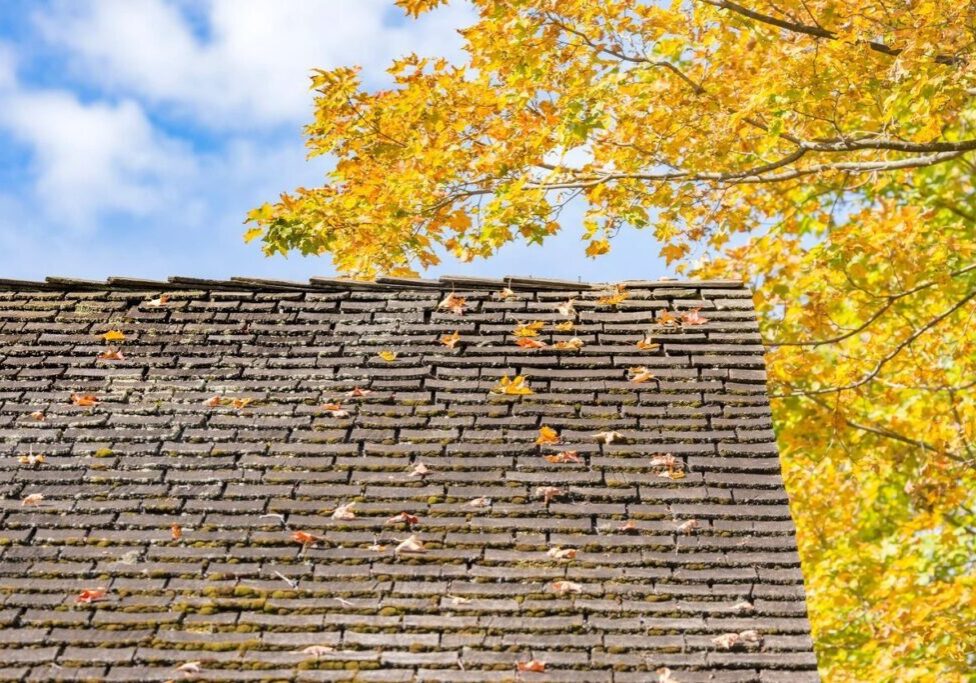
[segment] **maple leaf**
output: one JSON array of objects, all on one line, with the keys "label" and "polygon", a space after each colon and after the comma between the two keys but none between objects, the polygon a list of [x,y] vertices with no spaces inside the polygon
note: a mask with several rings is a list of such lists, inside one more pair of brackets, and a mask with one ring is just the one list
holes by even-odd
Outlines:
[{"label": "maple leaf", "polygon": [[558,560],[571,560],[576,558],[577,554],[577,549],[571,548],[563,548],[556,547],[548,549],[547,555],[551,558]]},{"label": "maple leaf", "polygon": [[395,361],[398,355],[397,352],[390,350],[383,350],[377,354],[381,359],[387,362],[391,362]]},{"label": "maple leaf", "polygon": [[622,524],[617,527],[617,532],[627,534],[635,534],[640,532],[639,528],[636,522],[632,520],[628,520]]},{"label": "maple leaf", "polygon": [[385,524],[389,525],[394,524],[399,524],[404,523],[411,526],[419,523],[419,517],[404,511],[386,520]]},{"label": "maple leaf", "polygon": [[530,395],[534,393],[527,384],[524,376],[520,375],[510,378],[506,375],[501,378],[498,384],[489,392],[495,394],[520,395]]},{"label": "maple leaf", "polygon": [[349,417],[349,412],[343,409],[339,403],[326,403],[321,406],[322,410],[334,418],[344,418]]},{"label": "maple leaf", "polygon": [[657,325],[668,326],[674,326],[678,324],[678,318],[672,312],[665,310],[661,310],[658,314],[656,321]]},{"label": "maple leaf", "polygon": [[356,518],[356,514],[351,510],[356,504],[354,501],[346,504],[338,506],[331,515],[332,518],[338,520],[351,520]]},{"label": "maple leaf", "polygon": [[302,654],[308,657],[317,659],[330,653],[334,652],[334,648],[329,646],[319,645],[311,645],[295,652]]},{"label": "maple leaf", "polygon": [[636,343],[637,348],[644,351],[658,351],[662,346],[658,343],[653,343],[649,337],[645,337]]},{"label": "maple leaf", "polygon": [[630,381],[636,383],[642,383],[654,379],[654,374],[649,371],[647,367],[643,366],[638,366],[629,368],[628,373]]},{"label": "maple leaf", "polygon": [[672,469],[681,465],[681,461],[671,454],[660,454],[652,456],[649,462],[650,467],[665,467]]},{"label": "maple leaf", "polygon": [[546,348],[547,344],[539,340],[523,337],[516,339],[515,344],[521,348],[536,349]]},{"label": "maple leaf", "polygon": [[96,589],[90,589],[84,590],[76,596],[75,601],[78,604],[89,604],[104,599],[107,593],[106,589],[102,588],[98,588]]},{"label": "maple leaf", "polygon": [[463,315],[466,305],[466,299],[462,297],[458,297],[452,292],[438,304],[438,308],[444,310],[449,310],[458,315]]},{"label": "maple leaf", "polygon": [[691,326],[702,325],[706,323],[710,320],[699,315],[701,309],[697,308],[684,313],[681,318],[681,323]]},{"label": "maple leaf", "polygon": [[530,323],[518,323],[512,332],[513,336],[518,338],[533,337],[537,336],[544,326],[545,323],[541,321],[537,321]]},{"label": "maple leaf", "polygon": [[423,477],[430,473],[430,469],[422,462],[417,462],[409,471],[408,476],[413,477]]},{"label": "maple leaf", "polygon": [[701,524],[696,519],[692,519],[686,521],[679,525],[677,529],[679,533],[687,534],[691,534],[692,532],[701,528]]},{"label": "maple leaf", "polygon": [[356,387],[345,394],[347,397],[356,398],[365,396],[370,394],[372,390]]},{"label": "maple leaf", "polygon": [[211,408],[218,407],[222,405],[223,401],[222,397],[218,395],[215,395],[204,401],[204,405]]},{"label": "maple leaf", "polygon": [[28,453],[30,454],[19,456],[18,459],[18,463],[33,466],[37,464],[44,464],[46,457],[42,454],[38,454]]},{"label": "maple leaf", "polygon": [[34,421],[42,422],[46,420],[46,415],[43,411],[37,410],[39,411],[34,411],[29,414],[29,417]]},{"label": "maple leaf", "polygon": [[561,315],[570,318],[574,317],[577,313],[574,304],[576,300],[572,298],[567,301],[556,305],[556,310]]},{"label": "maple leaf", "polygon": [[171,524],[171,536],[173,541],[177,541],[181,540],[183,534],[182,527],[176,523]]},{"label": "maple leaf", "polygon": [[555,324],[554,327],[555,331],[564,332],[572,331],[575,326],[573,321],[569,320]]},{"label": "maple leaf", "polygon": [[657,476],[661,478],[665,478],[675,480],[683,479],[685,476],[684,470],[663,470],[665,471],[658,472]]},{"label": "maple leaf", "polygon": [[561,341],[556,342],[553,346],[554,349],[559,350],[578,350],[583,347],[584,344],[582,340],[577,337],[574,337],[569,340]]},{"label": "maple leaf", "polygon": [[102,339],[108,342],[123,342],[126,338],[124,333],[118,330],[111,330],[101,335]]},{"label": "maple leaf", "polygon": [[171,296],[162,293],[159,297],[150,300],[145,303],[151,307],[159,307],[163,306],[169,302]]},{"label": "maple leaf", "polygon": [[24,497],[21,502],[21,506],[36,506],[41,504],[45,498],[43,494],[37,493],[33,493]]},{"label": "maple leaf", "polygon": [[238,411],[242,410],[252,403],[254,399],[244,397],[246,398],[237,398],[232,400],[231,405]]},{"label": "maple leaf", "polygon": [[577,594],[582,592],[582,585],[568,580],[558,580],[551,583],[550,586],[551,590],[559,595],[563,595],[569,593],[573,593]]},{"label": "maple leaf", "polygon": [[535,497],[543,500],[544,503],[548,505],[554,499],[564,496],[566,492],[560,488],[552,486],[540,486],[535,489]]},{"label": "maple leaf", "polygon": [[454,349],[460,340],[460,335],[458,331],[454,331],[454,332],[450,334],[444,335],[440,338],[440,343],[449,348]]},{"label": "maple leaf", "polygon": [[405,553],[424,553],[427,551],[422,542],[416,535],[412,535],[400,542],[396,547],[394,553],[398,555]]},{"label": "maple leaf", "polygon": [[99,401],[95,395],[89,394],[72,393],[70,397],[71,402],[75,405],[81,407],[89,407],[96,406]]},{"label": "maple leaf", "polygon": [[536,445],[547,445],[560,443],[560,437],[556,430],[550,427],[544,425],[539,428],[539,434],[535,442]]},{"label": "maple leaf", "polygon": [[591,435],[591,437],[608,445],[617,442],[621,442],[625,441],[625,437],[621,433],[614,431],[600,431],[602,432],[595,433]]},{"label": "maple leaf", "polygon": [[533,672],[540,673],[546,671],[546,662],[539,660],[533,659],[525,662],[517,662],[517,671],[522,672]]},{"label": "maple leaf", "polygon": [[750,645],[759,644],[762,639],[761,635],[755,630],[750,629],[736,633],[732,632],[723,634],[712,639],[712,643],[716,645],[719,649],[730,650],[739,645]]},{"label": "maple leaf", "polygon": [[545,455],[544,459],[548,462],[555,464],[566,463],[581,463],[582,461],[577,451],[563,451],[558,453]]},{"label": "maple leaf", "polygon": [[486,497],[478,497],[468,501],[467,505],[471,507],[480,508],[486,508],[491,506],[491,499]]},{"label": "maple leaf", "polygon": [[503,301],[516,297],[516,293],[512,289],[508,288],[504,288],[495,294],[497,298]]},{"label": "maple leaf", "polygon": [[296,542],[301,544],[304,546],[315,545],[320,539],[320,537],[304,531],[296,530],[292,535],[292,539]]},{"label": "maple leaf", "polygon": [[616,306],[623,302],[628,298],[629,294],[624,285],[620,284],[614,285],[614,286],[611,294],[598,298],[598,304],[606,306]]},{"label": "maple leaf", "polygon": [[96,358],[100,360],[124,360],[124,356],[119,347],[111,346],[107,349],[97,354]]}]

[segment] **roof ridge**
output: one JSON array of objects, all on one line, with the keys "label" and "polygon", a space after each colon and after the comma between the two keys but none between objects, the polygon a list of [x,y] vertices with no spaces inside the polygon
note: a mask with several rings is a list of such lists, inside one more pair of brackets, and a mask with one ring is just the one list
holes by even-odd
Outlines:
[{"label": "roof ridge", "polygon": [[390,290],[399,289],[455,290],[490,289],[507,288],[524,291],[547,290],[597,290],[619,285],[636,288],[673,288],[677,287],[742,288],[745,283],[729,279],[695,280],[691,279],[627,280],[600,283],[519,276],[506,276],[502,278],[487,278],[449,275],[434,279],[383,277],[370,281],[333,277],[312,277],[307,282],[244,276],[233,276],[227,279],[217,279],[181,276],[173,276],[164,281],[122,276],[110,276],[105,281],[62,276],[50,276],[41,281],[0,278],[0,290],[61,290],[76,289],[89,290],[112,289],[139,290],[188,290],[211,289],[266,291]]}]

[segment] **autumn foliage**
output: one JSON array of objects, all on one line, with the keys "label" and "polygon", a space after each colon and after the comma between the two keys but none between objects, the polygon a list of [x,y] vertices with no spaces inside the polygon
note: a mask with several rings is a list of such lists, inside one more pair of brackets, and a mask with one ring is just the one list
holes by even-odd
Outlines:
[{"label": "autumn foliage", "polygon": [[[766,343],[775,420],[806,573],[811,617],[823,675],[829,681],[962,681],[975,668],[976,558],[976,252],[974,5],[951,0],[771,2],[767,0],[696,0],[669,4],[624,0],[473,0],[479,21],[465,31],[465,63],[410,55],[391,64],[392,88],[365,91],[355,67],[314,72],[315,115],[306,130],[310,153],[336,159],[323,187],[297,190],[251,212],[248,239],[260,238],[266,253],[330,254],[339,270],[352,276],[403,275],[437,263],[445,250],[464,260],[491,255],[514,239],[538,244],[560,229],[559,211],[570,200],[586,204],[582,232],[588,256],[605,254],[622,226],[645,230],[679,272],[702,277],[733,277],[751,281]],[[495,393],[530,394],[523,377],[505,378]],[[400,0],[398,4],[414,17],[444,0]],[[699,325],[699,314],[659,324]],[[465,302],[455,297],[441,306],[461,314]],[[730,647],[749,642],[748,633],[729,634]],[[531,322],[515,334],[531,341]]]}]

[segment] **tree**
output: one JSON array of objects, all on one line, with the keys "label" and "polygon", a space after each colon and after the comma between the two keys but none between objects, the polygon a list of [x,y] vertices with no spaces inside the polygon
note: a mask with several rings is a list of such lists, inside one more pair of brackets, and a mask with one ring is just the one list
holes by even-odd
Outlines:
[{"label": "tree", "polygon": [[[976,579],[976,321],[976,217],[975,6],[958,0],[794,0],[687,0],[669,5],[631,0],[473,0],[480,19],[463,33],[468,54],[463,64],[411,55],[392,63],[393,88],[364,92],[355,67],[314,71],[315,114],[306,131],[310,152],[337,160],[323,187],[297,190],[251,212],[247,239],[261,238],[266,253],[331,254],[338,269],[355,277],[407,273],[436,263],[444,249],[463,259],[487,257],[513,239],[540,243],[560,229],[557,216],[569,200],[586,202],[583,235],[590,257],[608,252],[621,225],[649,230],[680,273],[748,279],[754,285],[768,357],[774,416],[806,572],[812,624],[826,680],[962,681],[976,666]],[[398,0],[412,16],[434,8],[445,0]]]}]

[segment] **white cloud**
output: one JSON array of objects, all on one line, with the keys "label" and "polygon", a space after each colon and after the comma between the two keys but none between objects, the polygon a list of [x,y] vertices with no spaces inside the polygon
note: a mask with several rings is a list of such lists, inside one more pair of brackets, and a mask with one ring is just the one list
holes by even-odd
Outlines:
[{"label": "white cloud", "polygon": [[134,94],[152,103],[165,104],[176,111],[218,129],[304,122],[310,115],[312,98],[307,88],[310,69],[361,63],[366,74],[382,74],[392,57],[415,51],[436,54],[456,54],[462,42],[455,29],[472,21],[474,12],[464,3],[453,3],[416,21],[390,23],[395,15],[389,0],[209,0],[196,6],[205,29],[195,31],[188,14],[176,4],[159,0],[108,0],[81,3],[62,1],[36,18],[48,40],[74,52],[73,73],[99,88]]}]

